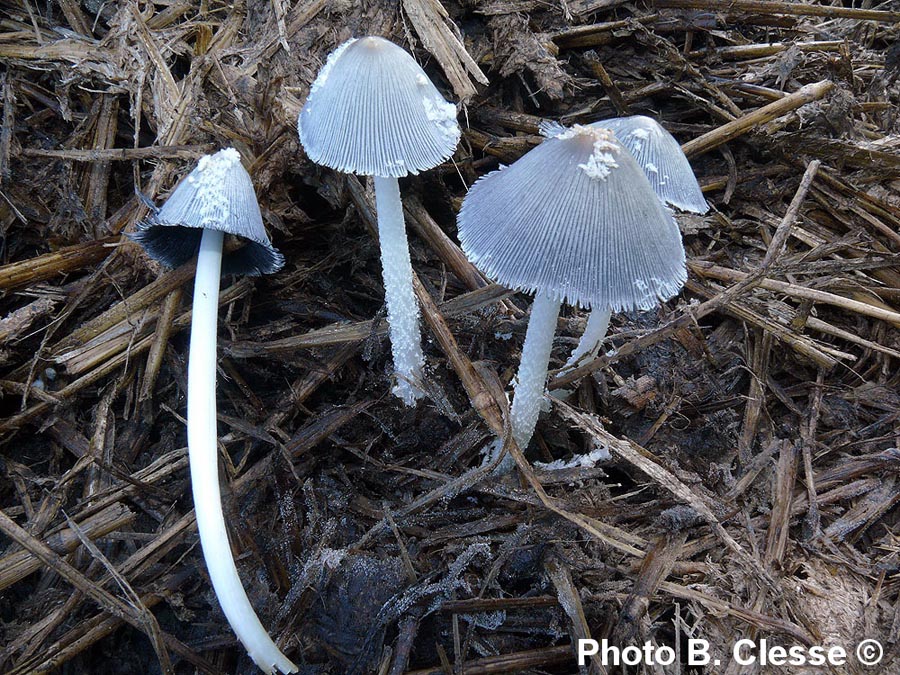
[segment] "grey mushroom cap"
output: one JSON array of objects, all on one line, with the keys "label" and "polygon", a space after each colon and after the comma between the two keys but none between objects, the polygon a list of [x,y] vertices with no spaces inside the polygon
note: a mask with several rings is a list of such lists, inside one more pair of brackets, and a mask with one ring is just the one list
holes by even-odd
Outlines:
[{"label": "grey mushroom cap", "polygon": [[628,117],[607,119],[592,124],[593,127],[611,129],[641,167],[658,197],[666,203],[683,211],[701,214],[706,213],[709,207],[686,156],[677,140],[657,122],[651,118],[641,115]]},{"label": "grey mushroom cap", "polygon": [[236,236],[246,242],[244,246],[223,255],[222,270],[223,274],[259,275],[272,273],[284,266],[284,258],[272,245],[266,233],[257,199],[250,176],[241,164],[239,153],[231,147],[201,158],[195,168],[178,185],[161,208],[138,225],[132,239],[141,244],[151,257],[170,267],[177,267],[197,256],[204,228]]},{"label": "grey mushroom cap", "polygon": [[511,165],[482,177],[471,187],[458,215],[458,231],[463,250],[474,264],[489,277],[515,290],[543,293],[572,305],[615,312],[650,308],[678,293],[686,280],[685,254],[679,231],[670,211],[662,205],[637,163],[609,130],[577,125],[549,138]]},{"label": "grey mushroom cap", "polygon": [[433,168],[451,157],[461,136],[455,106],[445,100],[410,54],[390,41],[377,37],[366,37],[345,42],[331,54],[312,85],[306,102],[298,117],[299,139],[311,161],[341,172],[386,177],[401,177]]}]

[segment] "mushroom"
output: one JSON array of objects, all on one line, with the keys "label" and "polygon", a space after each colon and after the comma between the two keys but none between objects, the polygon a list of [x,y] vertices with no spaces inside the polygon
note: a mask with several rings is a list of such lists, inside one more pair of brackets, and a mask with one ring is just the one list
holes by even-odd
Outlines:
[{"label": "mushroom", "polygon": [[[645,174],[657,197],[664,203],[683,211],[701,214],[707,212],[709,207],[687,159],[676,139],[652,118],[638,115],[604,120],[589,125],[594,127],[610,129],[633,156]],[[607,332],[610,316],[609,311],[597,310],[591,312],[584,332],[577,346],[564,366],[564,370],[574,367],[578,362],[595,356]]]},{"label": "mushroom", "polygon": [[398,182],[398,178],[430,169],[448,159],[456,148],[460,135],[455,106],[444,99],[412,56],[395,44],[377,36],[348,40],[332,52],[314,82],[298,119],[299,139],[311,161],[341,172],[373,176],[388,322],[396,380],[393,393],[411,406],[422,394],[420,387],[424,362],[419,325],[419,308],[412,286],[412,270]]},{"label": "mushroom", "polygon": [[[266,673],[298,671],[296,665],[281,653],[259,621],[241,584],[231,552],[222,510],[217,467],[218,450],[216,416],[216,339],[220,273],[259,275],[275,272],[283,266],[284,259],[268,240],[250,176],[242,166],[238,152],[229,148],[201,158],[196,167],[176,188],[162,207],[141,224],[132,238],[142,245],[150,256],[170,267],[181,265],[197,255],[188,369],[187,434],[194,506],[203,554],[216,596],[232,628],[255,663]],[[245,241],[245,246],[223,255],[223,241],[227,233]]]},{"label": "mushroom", "polygon": [[[484,176],[475,183],[464,200],[458,218],[459,236],[464,253],[485,275],[513,289],[535,294],[510,411],[512,437],[523,450],[533,435],[542,400],[551,349],[561,303],[607,312],[649,309],[678,293],[686,279],[685,255],[678,229],[670,212],[661,204],[640,167],[610,130],[578,125],[568,129],[557,126],[547,140],[507,167]],[[511,467],[507,457],[503,468]]]}]

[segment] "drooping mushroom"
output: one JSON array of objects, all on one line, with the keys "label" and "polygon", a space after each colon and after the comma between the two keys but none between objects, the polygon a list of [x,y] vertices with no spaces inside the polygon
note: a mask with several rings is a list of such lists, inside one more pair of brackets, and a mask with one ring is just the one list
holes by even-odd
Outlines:
[{"label": "drooping mushroom", "polygon": [[535,294],[510,411],[511,432],[518,445],[524,449],[533,435],[543,395],[551,349],[561,302],[602,311],[647,310],[678,293],[686,279],[685,255],[678,229],[669,211],[663,207],[637,163],[609,130],[577,125],[569,129],[558,127],[554,135],[511,165],[482,177],[474,184],[464,200],[458,218],[458,232],[464,253],[489,278],[514,289]]},{"label": "drooping mushroom", "polygon": [[[687,158],[677,140],[657,122],[649,117],[637,115],[623,118],[614,118],[592,123],[592,127],[610,129],[636,160],[657,196],[663,203],[682,211],[700,214],[707,212],[709,207]],[[610,316],[609,312],[601,309],[591,312],[584,332],[564,368],[573,367],[580,361],[595,357],[607,332]],[[552,134],[553,126],[547,126],[548,131]]]},{"label": "drooping mushroom", "polygon": [[[271,244],[266,234],[251,178],[242,165],[237,151],[230,148],[201,158],[196,168],[177,186],[163,206],[140,225],[133,238],[143,246],[150,256],[169,266],[178,266],[197,256],[188,368],[187,430],[193,499],[201,546],[215,594],[230,625],[254,662],[266,673],[297,671],[297,667],[279,650],[263,627],[251,605],[241,582],[232,556],[222,511],[217,462],[218,455],[216,397],[216,339],[220,277],[222,273],[258,275],[275,272],[284,265],[283,257]],[[244,246],[223,256],[224,235],[234,235],[245,242]]]},{"label": "drooping mushroom", "polygon": [[444,99],[412,56],[395,44],[377,36],[346,41],[330,55],[311,87],[309,95],[298,119],[299,138],[307,154],[315,162],[341,172],[374,176],[378,226],[389,329],[396,380],[393,392],[410,406],[423,394],[419,387],[424,363],[419,324],[419,308],[412,286],[412,270],[398,182],[398,178],[430,169],[448,159],[456,148],[460,135],[455,106]]}]

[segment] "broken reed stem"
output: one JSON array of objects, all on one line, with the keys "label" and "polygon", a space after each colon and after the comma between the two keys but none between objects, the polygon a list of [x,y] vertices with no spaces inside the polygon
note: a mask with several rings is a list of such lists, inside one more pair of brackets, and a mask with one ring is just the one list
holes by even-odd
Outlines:
[{"label": "broken reed stem", "polygon": [[30,148],[22,149],[21,154],[26,157],[50,158],[82,162],[122,161],[156,159],[172,159],[195,160],[199,157],[215,150],[215,146],[210,144],[194,145],[158,146],[135,148],[77,149],[65,149],[61,150]]},{"label": "broken reed stem", "polygon": [[806,104],[820,99],[832,89],[834,84],[829,80],[822,81],[804,86],[794,93],[735,119],[682,145],[682,149],[688,157],[700,155],[740,136],[771,120]]},{"label": "broken reed stem", "polygon": [[618,115],[622,116],[626,116],[631,114],[627,103],[624,99],[620,90],[614,81],[609,75],[602,63],[594,51],[590,51],[585,57],[587,64],[606,92]]},{"label": "broken reed stem", "polygon": [[148,353],[146,366],[139,396],[139,401],[144,401],[152,399],[153,391],[157,376],[161,367],[166,348],[168,344],[176,314],[179,307],[182,295],[182,288],[176,288],[168,295],[163,303],[163,307],[156,324],[153,342]]},{"label": "broken reed stem", "polygon": [[470,290],[476,290],[490,284],[485,278],[466,257],[458,245],[451,239],[446,234],[431,217],[420,201],[414,196],[404,198],[404,210],[407,217],[407,222],[411,224],[416,233],[426,241],[438,256],[466,286]]},{"label": "broken reed stem", "polygon": [[[51,406],[63,401],[72,396],[77,392],[98,381],[121,366],[127,363],[130,358],[144,353],[153,344],[154,336],[149,335],[133,343],[129,349],[118,352],[107,361],[78,379],[73,381],[59,391],[54,392],[55,401],[39,403],[18,414],[0,421],[0,433],[17,429],[38,415],[49,410]],[[247,279],[243,279],[223,291],[219,298],[220,305],[232,302],[246,292],[251,282]],[[173,321],[173,330],[181,330],[190,325],[192,311],[185,311]]]},{"label": "broken reed stem", "polygon": [[94,265],[108,256],[115,248],[120,239],[117,235],[63,248],[56,251],[6,265],[0,267],[0,291],[13,290],[45,281],[57,275],[83,269]]},{"label": "broken reed stem", "polygon": [[877,10],[828,5],[820,5],[794,1],[784,2],[757,0],[728,0],[720,3],[710,2],[710,0],[654,0],[653,4],[659,8],[673,8],[726,11],[731,13],[778,14],[797,16],[815,16],[833,19],[842,18],[889,23],[900,22],[900,12]]},{"label": "broken reed stem", "polygon": [[[752,375],[749,387],[747,404],[745,408],[743,425],[737,444],[738,457],[744,465],[748,462],[752,445],[756,436],[759,417],[763,409],[766,395],[766,386],[773,333],[764,330],[756,341],[752,358]],[[820,164],[818,160],[813,160],[808,165],[794,196],[770,241],[765,257],[758,270],[766,272],[781,255]]]},{"label": "broken reed stem", "polygon": [[[583,640],[588,640],[592,639],[589,623],[586,616],[578,588],[573,578],[570,566],[558,556],[548,556],[544,563],[544,569],[554,586],[562,608],[569,619],[570,633],[573,640],[578,644]],[[591,656],[594,671],[600,673],[604,671],[603,662],[597,654]]]},{"label": "broken reed stem", "polygon": [[[674,582],[660,581],[657,589],[674,597],[700,604],[716,614],[730,616],[760,630],[778,633],[792,637],[805,644],[813,644],[812,637],[798,626],[788,621],[751,610],[738,607],[718,598]],[[559,597],[545,595],[522,598],[475,598],[449,601],[442,604],[440,610],[444,612],[469,613],[524,610],[559,606]],[[627,601],[629,596],[624,593],[605,593],[583,594],[584,602],[608,604],[611,599],[621,602]],[[443,675],[444,671],[435,671]],[[431,671],[413,671],[417,672],[433,672]]]},{"label": "broken reed stem", "polygon": [[415,31],[421,39],[424,46],[435,58],[441,66],[459,99],[465,103],[477,92],[476,84],[486,85],[490,84],[477,63],[468,52],[457,33],[448,25],[449,17],[447,10],[438,0],[401,0],[401,4]]},{"label": "broken reed stem", "polygon": [[671,573],[676,563],[681,556],[683,547],[688,535],[687,531],[676,530],[659,535],[648,547],[646,554],[642,560],[631,592],[622,604],[617,623],[613,631],[613,637],[621,643],[630,644],[637,634],[640,623],[647,614],[659,586]]},{"label": "broken reed stem", "polygon": [[819,160],[812,160],[807,167],[796,192],[784,216],[775,231],[761,266],[764,269],[768,269],[781,254],[791,233],[791,229],[799,215],[799,211],[819,168],[820,164]]},{"label": "broken reed stem", "polygon": [[[520,673],[553,666],[558,666],[574,663],[573,645],[563,645],[522,651],[494,656],[483,657],[466,661],[462,665],[463,671],[467,675],[495,675],[507,673]],[[441,666],[433,668],[418,669],[413,671],[407,671],[404,675],[445,675],[447,670]]]},{"label": "broken reed stem", "polygon": [[67,348],[82,345],[92,339],[120,323],[125,322],[137,312],[193,279],[196,263],[190,262],[176,269],[167,271],[158,278],[131,295],[128,299],[119,302],[75,330],[52,349],[51,354],[59,355]]},{"label": "broken reed stem", "polygon": [[811,329],[824,334],[833,336],[875,351],[900,359],[900,351],[895,350],[870,340],[864,338],[854,333],[835,326],[813,316],[807,316],[804,321],[804,325]]},{"label": "broken reed stem", "polygon": [[[79,525],[83,533],[92,539],[98,538],[122,528],[134,520],[135,514],[123,504],[117,503],[83,520]],[[41,562],[34,554],[26,550],[22,550],[0,557],[0,592],[19,581],[32,572],[40,568]],[[58,554],[70,553],[80,545],[78,536],[70,527],[46,537],[44,544]]]},{"label": "broken reed stem", "polygon": [[416,274],[414,273],[413,280],[414,290],[423,310],[423,315],[443,352],[444,352],[460,379],[472,405],[485,422],[498,437],[502,437],[504,430],[504,421],[507,415],[506,402],[497,400],[492,396],[491,389],[460,348],[449,327],[434,302]]},{"label": "broken reed stem", "polygon": [[643,24],[653,24],[660,18],[657,13],[652,15],[587,25],[564,30],[552,35],[551,40],[561,49],[596,46],[611,42],[616,31],[629,29],[634,21]]},{"label": "broken reed stem", "polygon": [[[44,565],[58,574],[79,591],[98,603],[102,608],[146,634],[155,648],[159,648],[163,642],[161,632],[153,616],[146,607],[127,604],[95,584],[82,573],[63,559],[45,544],[36,539],[12,520],[0,508],[0,532],[31,553]],[[161,666],[169,661],[168,654],[158,652]]]},{"label": "broken reed stem", "polygon": [[[372,320],[354,322],[336,323],[298,335],[262,342],[238,341],[223,345],[224,354],[237,358],[250,358],[258,356],[292,352],[298,349],[308,349],[326,346],[360,342],[373,334],[384,335],[387,331],[387,323],[384,319],[376,323]],[[451,317],[468,314],[491,304],[497,303],[507,298],[512,293],[506,288],[495,283],[477,290],[459,295],[439,305],[442,314]]]},{"label": "broken reed stem", "polygon": [[12,69],[8,69],[0,77],[0,86],[3,111],[0,117],[0,186],[5,186],[11,178],[11,145],[15,123],[14,119],[15,107],[15,92],[14,79],[12,75]]},{"label": "broken reed stem", "polygon": [[[838,358],[850,361],[856,360],[853,355],[828,348],[827,354],[824,346],[818,344],[807,336],[795,332],[791,328],[762,315],[748,307],[745,303],[734,299],[721,308],[723,312],[751,325],[765,333],[770,334],[775,338],[788,345],[802,356],[814,362],[818,367],[829,370],[838,364]],[[690,279],[685,283],[685,288],[692,293],[705,297],[716,298],[716,292]]]},{"label": "broken reed stem", "polygon": [[[854,300],[828,292],[809,288],[800,285],[769,279],[760,279],[758,285],[764,289],[783,293],[792,297],[806,299],[831,305],[852,312],[891,323],[896,327],[900,327],[900,313],[886,308],[865,302]],[[742,272],[706,262],[693,261],[688,263],[689,268],[698,275],[725,281],[743,281],[749,277],[748,273]]]},{"label": "broken reed stem", "polygon": [[[798,48],[802,53],[815,52],[838,52],[845,42],[837,40],[814,42],[753,44],[719,47],[694,51],[690,52],[687,56],[692,59],[713,56],[718,59],[733,60],[746,60],[770,56],[783,52],[790,48]],[[778,99],[783,97],[782,92],[778,92]],[[776,90],[766,90],[771,93]]]}]

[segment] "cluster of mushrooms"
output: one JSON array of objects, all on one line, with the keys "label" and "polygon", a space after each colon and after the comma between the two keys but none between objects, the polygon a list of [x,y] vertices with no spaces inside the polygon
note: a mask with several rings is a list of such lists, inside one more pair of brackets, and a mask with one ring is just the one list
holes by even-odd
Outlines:
[{"label": "cluster of mushrooms", "polygon": [[[510,412],[510,429],[515,442],[524,449],[532,437],[541,406],[559,310],[562,302],[592,311],[584,335],[565,367],[595,355],[605,336],[611,312],[649,309],[677,294],[686,280],[685,255],[678,227],[667,205],[699,214],[708,206],[678,142],[651,118],[637,116],[566,128],[549,122],[541,128],[545,141],[514,163],[482,177],[470,188],[458,216],[458,234],[464,253],[488,278],[534,297]],[[299,139],[311,161],[338,171],[373,177],[389,331],[395,375],[393,393],[410,406],[424,395],[421,335],[398,178],[430,169],[452,157],[460,137],[456,106],[446,101],[409,53],[383,38],[367,37],[346,41],[330,55],[312,86],[298,120]],[[217,467],[216,388],[216,336],[220,274],[262,275],[277,271],[285,263],[266,235],[252,181],[234,148],[203,157],[158,211],[155,207],[133,236],[150,256],[172,267],[197,257],[188,371],[187,431],[194,505],[202,549],[214,590],[229,623],[255,663],[266,673],[298,671],[263,628],[244,591],[232,557],[221,506]],[[244,241],[235,251],[222,247],[226,233]],[[513,464],[505,457],[500,467],[509,471]]]}]

